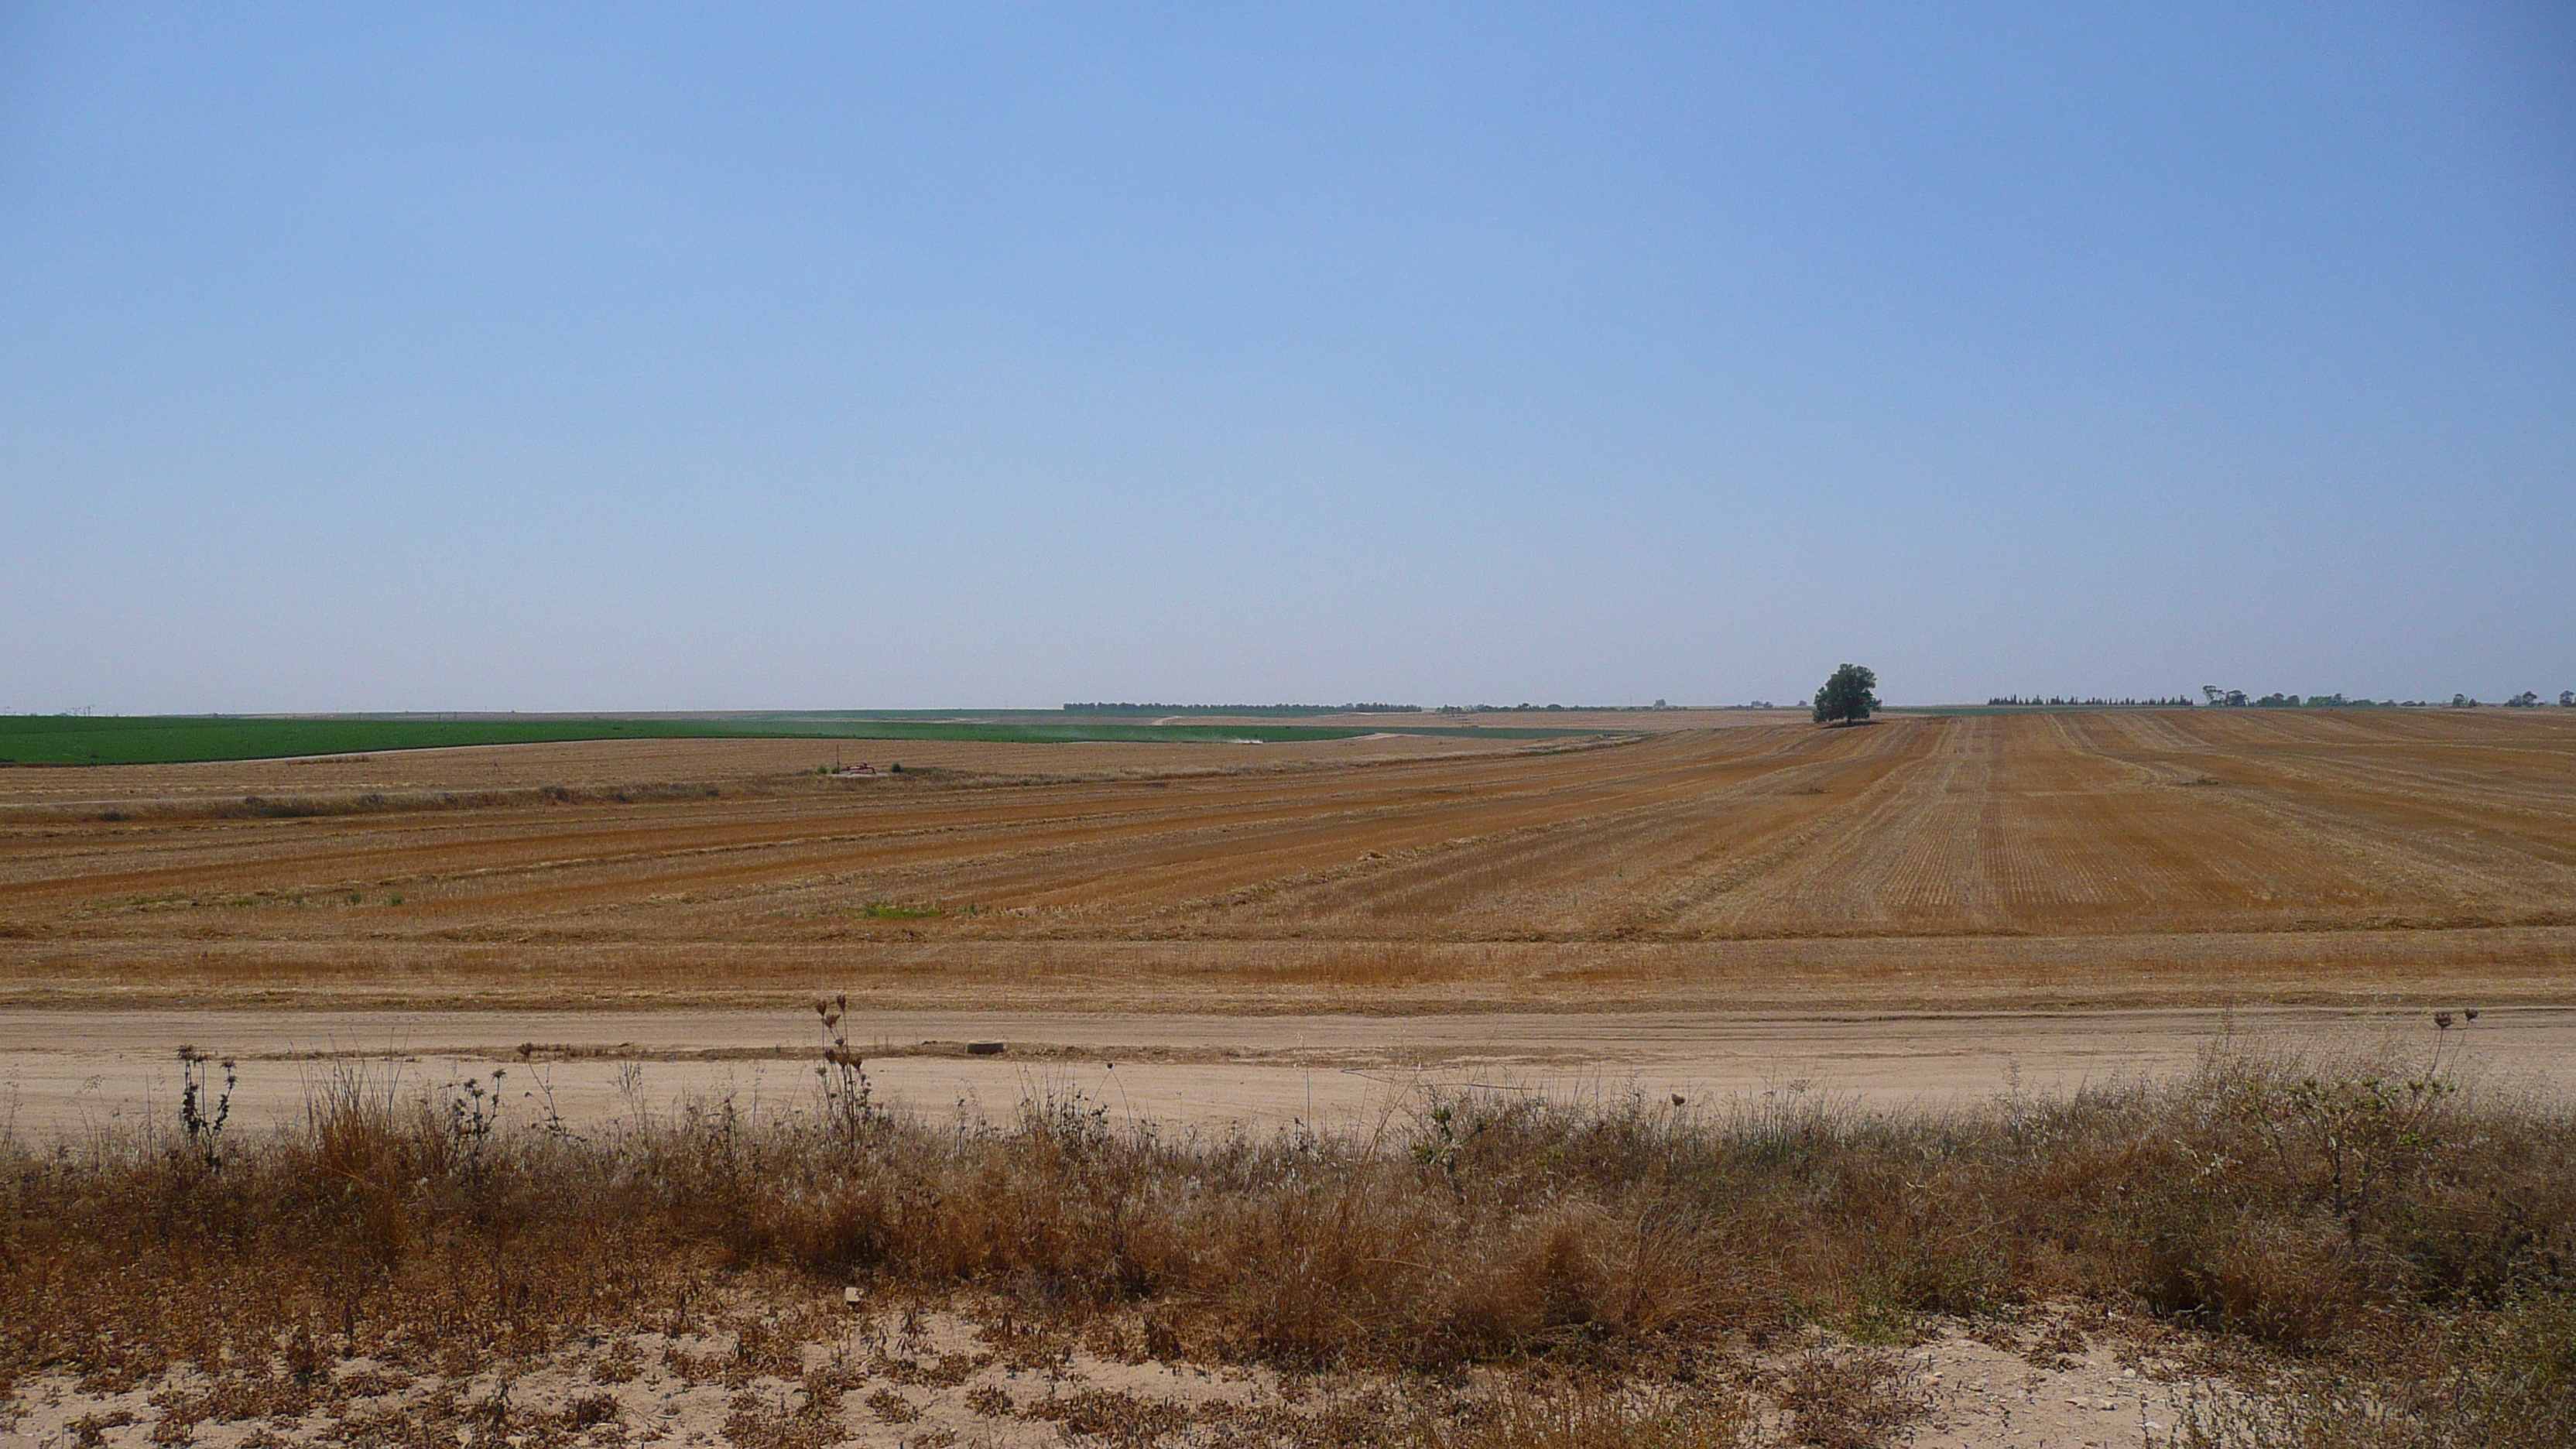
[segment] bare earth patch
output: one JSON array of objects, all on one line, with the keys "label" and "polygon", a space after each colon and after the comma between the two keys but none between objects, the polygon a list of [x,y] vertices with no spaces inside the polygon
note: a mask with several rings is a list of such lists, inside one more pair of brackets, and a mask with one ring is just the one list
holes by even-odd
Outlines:
[{"label": "bare earth patch", "polygon": [[838,1315],[809,1311],[785,1343],[734,1330],[608,1335],[506,1370],[451,1378],[361,1358],[329,1364],[306,1385],[265,1388],[185,1370],[114,1391],[47,1374],[19,1388],[1,1444],[303,1444],[396,1442],[847,1444],[869,1449],[953,1445],[1016,1449],[1069,1444],[1362,1445],[1378,1442],[1469,1442],[1498,1416],[1644,1421],[1680,1405],[1698,1406],[1699,1444],[1908,1443],[1923,1449],[2003,1449],[2037,1443],[2132,1449],[2170,1442],[2176,1405],[2209,1382],[2180,1383],[2104,1334],[2085,1339],[2080,1353],[2031,1358],[1988,1343],[1967,1324],[1938,1325],[1919,1347],[1894,1351],[1823,1336],[1796,1352],[1744,1357],[1713,1385],[1630,1387],[1625,1410],[1601,1411],[1598,1401],[1624,1392],[1543,1374],[1485,1372],[1450,1380],[1367,1373],[1285,1374],[1271,1368],[1155,1358],[1111,1323],[1065,1333],[1013,1332],[1001,1315],[866,1306]]},{"label": "bare earth patch", "polygon": [[[1976,1105],[2008,1091],[2058,1092],[2185,1072],[2211,1049],[2367,1049],[2426,1036],[2430,1011],[2255,1007],[2248,1009],[1806,1017],[1664,1012],[1361,1017],[1002,1012],[853,1012],[849,1030],[883,1102],[936,1116],[960,1104],[996,1113],[1035,1093],[1078,1091],[1110,1103],[1120,1116],[1192,1128],[1365,1127],[1424,1089],[1510,1091],[1563,1100],[1679,1097],[1704,1102],[1764,1092],[1894,1110]],[[312,1085],[344,1065],[381,1070],[415,1090],[503,1072],[513,1119],[607,1120],[644,1103],[665,1110],[690,1097],[792,1102],[809,1092],[818,1042],[808,1010],[409,1011],[0,1009],[0,1121],[36,1133],[140,1119],[178,1099],[182,1045],[238,1061],[235,1119],[247,1125],[299,1123]],[[2576,1099],[2576,1009],[2487,1009],[2453,1033],[2454,1070],[2483,1083],[2562,1100]]]}]

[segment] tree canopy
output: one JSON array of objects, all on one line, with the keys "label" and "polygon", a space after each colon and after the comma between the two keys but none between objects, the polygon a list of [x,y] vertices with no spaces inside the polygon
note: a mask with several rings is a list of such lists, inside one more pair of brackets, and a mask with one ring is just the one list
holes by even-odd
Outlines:
[{"label": "tree canopy", "polygon": [[1815,695],[1813,717],[1817,723],[1865,721],[1880,705],[1873,692],[1877,681],[1873,670],[1846,663],[1841,665]]}]

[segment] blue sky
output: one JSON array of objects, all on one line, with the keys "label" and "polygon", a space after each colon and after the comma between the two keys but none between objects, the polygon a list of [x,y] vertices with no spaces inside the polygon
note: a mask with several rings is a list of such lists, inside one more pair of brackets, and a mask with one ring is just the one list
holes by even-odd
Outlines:
[{"label": "blue sky", "polygon": [[738,7],[6,6],[0,32],[0,708],[99,711],[1046,706],[1068,699],[1714,702],[1803,696],[1840,660],[1873,664],[1894,701],[2232,687],[2415,696],[2576,687],[2576,23],[2567,6],[2408,4],[2278,7]]}]

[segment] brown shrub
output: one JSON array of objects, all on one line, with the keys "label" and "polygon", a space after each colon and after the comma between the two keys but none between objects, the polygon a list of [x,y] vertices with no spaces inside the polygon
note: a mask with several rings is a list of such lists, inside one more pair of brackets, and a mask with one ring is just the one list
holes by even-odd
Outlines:
[{"label": "brown shrub", "polygon": [[[2561,1323],[2576,1246],[2576,1133],[2563,1113],[2410,1085],[2425,1080],[2343,1066],[2215,1058],[2193,1078],[1939,1117],[1884,1119],[1790,1093],[1703,1115],[1642,1101],[1570,1108],[1522,1099],[1427,1100],[1404,1140],[1381,1144],[1305,1133],[1171,1143],[1078,1097],[1036,1101],[1007,1123],[932,1126],[872,1113],[856,1123],[803,1112],[756,1121],[721,1099],[582,1139],[546,1127],[494,1130],[466,1093],[408,1101],[358,1077],[321,1083],[302,1131],[230,1148],[214,1168],[150,1135],[0,1150],[0,1380],[65,1365],[94,1387],[133,1387],[185,1362],[225,1381],[307,1383],[336,1356],[362,1353],[454,1372],[545,1351],[576,1332],[693,1331],[718,1276],[747,1272],[933,1294],[972,1289],[1033,1318],[1147,1310],[1159,1341],[1282,1364],[1430,1369],[1516,1357],[1604,1370],[1816,1319],[1878,1336],[1923,1313],[1967,1313],[2068,1294],[2127,1302],[2176,1322],[2364,1365],[2392,1365],[2453,1323]],[[733,1325],[734,1347],[699,1366],[709,1378],[793,1377],[800,1322]],[[2516,1403],[2564,1404],[2576,1373],[2530,1371]]]},{"label": "brown shrub", "polygon": [[1820,1449],[1879,1449],[1929,1409],[1928,1397],[1910,1379],[1897,1357],[1884,1351],[1858,1348],[1838,1353],[1811,1352],[1803,1356],[1786,1374],[1780,1393],[1781,1405],[1790,1412],[1794,1443]]},{"label": "brown shrub", "polygon": [[2348,1361],[2294,1367],[2287,1383],[2260,1394],[2226,1390],[2201,1392],[2185,1403],[2170,1442],[2174,1449],[2557,1449],[2576,1441],[2576,1304],[2563,1294],[2518,1301],[2498,1311],[2462,1314],[2429,1333],[2378,1344],[2379,1373],[2354,1374]]}]

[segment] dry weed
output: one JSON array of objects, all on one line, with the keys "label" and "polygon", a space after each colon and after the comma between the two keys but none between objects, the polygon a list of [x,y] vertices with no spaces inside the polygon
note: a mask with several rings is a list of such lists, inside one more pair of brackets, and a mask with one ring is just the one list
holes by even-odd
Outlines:
[{"label": "dry weed", "polygon": [[[2556,1110],[2435,1090],[2438,1071],[2215,1056],[2193,1078],[1909,1120],[1778,1098],[1702,1114],[1644,1101],[1568,1107],[1527,1099],[1434,1099],[1392,1143],[1304,1133],[1172,1142],[1074,1095],[1031,1101],[1013,1121],[928,1124],[881,1114],[751,1115],[722,1099],[590,1137],[479,1123],[469,1094],[403,1102],[359,1077],[323,1083],[300,1132],[228,1144],[213,1165],[183,1139],[105,1136],[58,1150],[0,1144],[0,1377],[68,1371],[93,1393],[152,1387],[182,1368],[203,1378],[157,1405],[174,1436],[207,1419],[288,1418],[374,1390],[333,1365],[365,1357],[386,1376],[507,1374],[592,1334],[665,1333],[667,1371],[687,1382],[802,1384],[788,1399],[742,1401],[740,1435],[783,1444],[819,1430],[857,1378],[804,1364],[804,1346],[842,1333],[841,1285],[859,1280],[908,1308],[869,1359],[887,1381],[865,1402],[882,1419],[997,1364],[1043,1373],[1080,1341],[1128,1361],[1188,1352],[1282,1367],[1444,1375],[1484,1362],[1677,1383],[1693,1355],[1726,1356],[1816,1322],[1882,1341],[1931,1316],[2079,1295],[2325,1366],[2313,1414],[2333,1418],[2351,1393],[2440,1442],[2486,1442],[2440,1425],[2567,1424],[2576,1404],[2567,1265],[2576,1261],[2576,1126]],[[1912,1412],[1903,1381],[1883,1358],[1864,1352],[1804,1359],[1779,1391],[1800,1433],[1821,1445],[1864,1445]],[[1615,1414],[1677,1412],[1670,1434],[1714,1434],[1715,1408],[1596,1399],[1436,1431],[1520,1435],[1491,1443],[1583,1443]],[[914,1310],[966,1294],[991,1305],[983,1353],[932,1345]],[[543,1426],[502,1394],[436,1412],[531,1434]],[[2214,1446],[2272,1430],[2214,1404],[2192,1430]],[[640,1373],[641,1354],[621,1340],[591,1370],[599,1384]],[[1110,1416],[1116,1405],[1077,1398],[1026,1414]]]},{"label": "dry weed", "polygon": [[1562,1387],[1552,1390],[1520,1389],[1478,1406],[1455,1422],[1418,1424],[1404,1442],[1418,1449],[1743,1449],[1755,1442],[1756,1419],[1740,1395],[1702,1391],[1689,1393]]},{"label": "dry weed", "polygon": [[1793,1442],[1816,1449],[1883,1449],[1901,1431],[1928,1411],[1929,1401],[1898,1356],[1880,1349],[1855,1346],[1838,1351],[1810,1350],[1784,1373],[1779,1393],[1780,1405],[1790,1413]]}]

